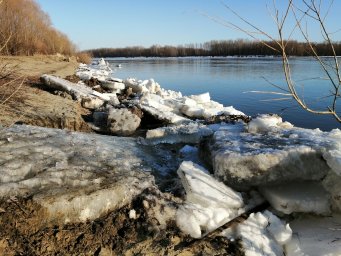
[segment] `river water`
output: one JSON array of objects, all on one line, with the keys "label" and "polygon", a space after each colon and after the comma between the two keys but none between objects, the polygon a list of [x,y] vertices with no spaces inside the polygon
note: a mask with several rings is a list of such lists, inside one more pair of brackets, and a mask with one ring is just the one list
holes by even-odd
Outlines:
[{"label": "river water", "polygon": [[[179,91],[186,95],[197,94],[209,92],[212,99],[227,106],[231,105],[249,115],[254,116],[260,113],[273,113],[281,115],[285,121],[289,121],[296,126],[307,128],[319,128],[323,131],[341,127],[332,117],[312,114],[302,110],[294,100],[273,100],[287,96],[271,94],[255,93],[249,91],[269,91],[282,92],[270,83],[286,88],[281,59],[275,57],[259,58],[206,58],[202,58],[115,58],[105,59],[112,65],[115,77],[124,78],[132,77],[143,80],[152,78],[164,88]],[[328,98],[332,89],[331,83],[325,79],[326,75],[322,71],[318,63],[309,58],[292,58],[290,61],[293,79],[297,85],[297,90],[307,103],[314,108],[325,110],[331,103],[331,98]],[[121,69],[117,67],[120,63]]]}]

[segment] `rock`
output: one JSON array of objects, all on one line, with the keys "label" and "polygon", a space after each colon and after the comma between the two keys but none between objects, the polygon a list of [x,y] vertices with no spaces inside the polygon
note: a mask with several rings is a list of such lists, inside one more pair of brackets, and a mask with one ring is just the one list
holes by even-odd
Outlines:
[{"label": "rock", "polygon": [[31,198],[36,204],[41,206],[40,214],[44,217],[39,226],[50,222],[55,223],[83,222],[93,220],[107,213],[115,210],[127,204],[145,189],[153,186],[154,180],[152,176],[147,174],[154,170],[147,166],[152,166],[157,160],[151,156],[151,150],[148,155],[133,138],[111,137],[91,134],[77,133],[61,130],[36,127],[14,125],[13,127],[1,131],[0,136],[0,198],[27,197]]},{"label": "rock", "polygon": [[105,130],[107,128],[108,118],[108,112],[102,111],[95,111],[93,114],[93,122],[95,126],[100,127]]},{"label": "rock", "polygon": [[215,176],[220,178],[227,184],[234,188],[243,189],[249,189],[254,186],[267,185],[281,183],[292,180],[320,180],[331,170],[322,156],[325,148],[322,142],[319,144],[316,139],[316,134],[311,134],[306,130],[295,129],[283,130],[280,132],[271,132],[259,134],[245,132],[243,124],[235,124],[226,126],[217,131],[214,135],[209,146],[209,153]]},{"label": "rock", "polygon": [[112,108],[109,110],[108,117],[108,121],[107,125],[110,132],[117,135],[121,135],[125,136],[133,134],[139,126],[141,121],[141,119],[136,115],[131,112],[127,109],[116,109]]}]

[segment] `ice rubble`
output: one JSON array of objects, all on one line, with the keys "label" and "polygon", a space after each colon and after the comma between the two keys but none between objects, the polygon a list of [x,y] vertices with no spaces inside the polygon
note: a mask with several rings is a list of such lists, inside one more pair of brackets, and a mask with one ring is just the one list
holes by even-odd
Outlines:
[{"label": "ice rubble", "polygon": [[244,249],[245,256],[277,256],[284,255],[284,251],[283,247],[291,240],[292,231],[288,224],[285,225],[281,220],[270,212],[266,211],[262,213],[252,213],[247,220],[237,226],[235,233],[236,237],[241,238],[241,243]]},{"label": "ice rubble", "polygon": [[185,233],[190,235],[195,238],[199,238],[206,233],[216,229],[217,228],[237,216],[243,209],[244,204],[241,195],[218,181],[206,173],[207,171],[194,163],[185,161],[180,166],[178,170],[178,174],[185,189],[186,193],[186,203],[178,209],[176,219],[178,227]]},{"label": "ice rubble", "polygon": [[45,221],[74,222],[92,220],[108,212],[113,211],[128,203],[143,190],[153,186],[153,178],[149,173],[154,170],[149,167],[155,165],[156,160],[150,148],[147,155],[145,151],[133,138],[111,137],[100,135],[78,133],[62,130],[25,126],[15,126],[4,130],[0,134],[0,197],[25,196],[32,196],[32,200],[42,206],[48,212]]},{"label": "ice rubble", "polygon": [[112,71],[108,63],[102,58],[99,61],[89,66],[85,64],[80,64],[77,70],[76,71],[76,75],[82,80],[87,81],[91,79],[92,78],[98,79],[100,81],[106,81],[112,72]]},{"label": "ice rubble", "polygon": [[122,90],[130,88],[136,96],[134,100],[135,104],[144,111],[150,114],[160,120],[170,124],[177,124],[186,123],[195,118],[206,119],[216,115],[245,115],[231,106],[225,107],[221,104],[212,100],[211,99],[209,93],[205,93],[197,95],[184,96],[179,92],[164,89],[156,82],[152,79],[146,80],[140,80],[133,78],[128,78],[124,80],[111,77],[111,70],[105,60],[101,59],[94,65],[87,66],[83,64],[81,64],[76,73],[78,77],[85,81],[94,78],[101,82],[101,87],[114,93],[120,93]]}]

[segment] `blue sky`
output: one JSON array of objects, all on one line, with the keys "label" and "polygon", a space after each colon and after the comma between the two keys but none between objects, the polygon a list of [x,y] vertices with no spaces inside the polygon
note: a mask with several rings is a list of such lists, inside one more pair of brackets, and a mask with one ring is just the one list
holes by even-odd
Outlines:
[{"label": "blue sky", "polygon": [[[49,14],[54,27],[65,33],[81,50],[93,48],[110,47],[143,46],[148,47],[154,44],[167,45],[175,45],[194,43],[202,43],[213,40],[249,38],[244,34],[226,27],[213,21],[205,15],[220,18],[240,24],[232,14],[222,5],[221,0],[96,0],[36,0],[44,11]],[[258,26],[275,35],[276,33],[274,22],[268,12],[266,5],[271,5],[272,0],[225,0],[224,2],[232,8]],[[341,28],[341,19],[338,13],[341,9],[341,2],[336,0],[326,22],[330,31],[336,31]],[[311,26],[310,37],[317,42],[323,40],[318,34],[318,27]],[[341,40],[341,32],[333,34],[334,39]],[[285,0],[279,0],[279,7],[283,7]],[[295,39],[301,39],[298,35],[294,35]]]}]

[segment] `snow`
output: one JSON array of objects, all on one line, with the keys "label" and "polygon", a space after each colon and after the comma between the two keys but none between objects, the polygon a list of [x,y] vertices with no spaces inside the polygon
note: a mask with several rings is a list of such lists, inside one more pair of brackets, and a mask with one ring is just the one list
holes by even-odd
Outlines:
[{"label": "snow", "polygon": [[262,187],[260,190],[264,196],[271,205],[274,208],[278,211],[286,214],[290,214],[294,212],[302,212],[320,214],[326,214],[330,213],[330,197],[329,193],[325,190],[320,182],[300,182],[294,181],[275,185]]},{"label": "snow", "polygon": [[292,240],[286,245],[285,250],[287,256],[337,256],[341,255],[341,214],[334,214],[328,217],[308,216],[301,216],[301,218],[296,219],[290,223],[290,227],[292,228],[293,234]]},{"label": "snow", "polygon": [[244,205],[241,195],[210,176],[205,169],[189,161],[185,161],[180,166],[178,170],[178,174],[185,189],[186,193],[186,200],[183,206],[179,207],[176,217],[176,221],[178,226],[184,233],[188,234],[194,238],[199,238],[206,233],[216,229],[217,228],[237,216]]},{"label": "snow", "polygon": [[251,213],[247,220],[237,226],[236,231],[236,236],[241,239],[241,243],[244,250],[245,256],[277,256],[284,255],[283,250],[283,245],[287,244],[290,241],[292,233],[291,229],[289,225],[285,225],[281,220],[270,212],[266,211],[263,213]]}]

